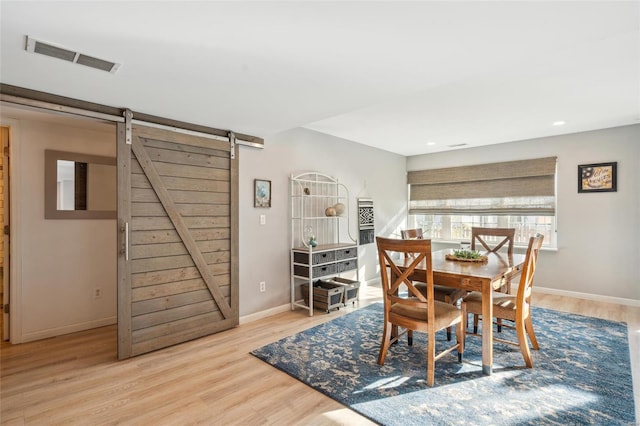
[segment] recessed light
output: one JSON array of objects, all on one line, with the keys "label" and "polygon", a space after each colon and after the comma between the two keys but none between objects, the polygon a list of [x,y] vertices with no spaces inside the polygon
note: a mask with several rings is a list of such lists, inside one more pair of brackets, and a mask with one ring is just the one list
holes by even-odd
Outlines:
[{"label": "recessed light", "polygon": [[434,142],[427,142],[428,147],[429,146],[433,146],[437,144]]},{"label": "recessed light", "polygon": [[565,121],[559,120],[560,121],[556,121],[552,123],[554,127],[555,126],[561,126],[567,123]]}]

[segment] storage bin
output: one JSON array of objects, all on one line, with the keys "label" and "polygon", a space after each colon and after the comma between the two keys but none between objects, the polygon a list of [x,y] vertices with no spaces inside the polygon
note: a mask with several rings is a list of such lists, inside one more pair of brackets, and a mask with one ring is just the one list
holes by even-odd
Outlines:
[{"label": "storage bin", "polygon": [[358,298],[360,282],[339,277],[334,277],[328,280],[329,282],[337,284],[343,286],[344,288],[343,298],[342,301],[345,306],[351,301],[353,305]]},{"label": "storage bin", "polygon": [[[344,305],[343,298],[345,288],[343,285],[326,281],[318,280],[313,283],[313,308],[324,310],[328,313],[333,309],[339,308]],[[309,283],[303,283],[300,287],[306,305],[309,306]]]},{"label": "storage bin", "polygon": [[336,253],[336,260],[349,259],[353,258],[357,258],[357,249],[358,248],[354,247],[353,248],[343,249],[338,250],[334,253]]},{"label": "storage bin", "polygon": [[[337,266],[334,262],[334,264],[323,265],[317,266],[312,267],[313,277],[320,277],[337,273]],[[309,273],[309,267],[302,265],[294,265],[294,274],[298,276],[308,277]]]},{"label": "storage bin", "polygon": [[342,261],[336,264],[337,266],[337,273],[340,273],[346,271],[357,269],[357,260],[353,259],[351,260]]},{"label": "storage bin", "polygon": [[[312,260],[311,264],[315,265],[332,262],[336,260],[336,251],[328,251],[324,252],[312,253]],[[309,257],[307,252],[294,252],[293,256],[294,258],[294,263],[298,263],[309,264]]]}]

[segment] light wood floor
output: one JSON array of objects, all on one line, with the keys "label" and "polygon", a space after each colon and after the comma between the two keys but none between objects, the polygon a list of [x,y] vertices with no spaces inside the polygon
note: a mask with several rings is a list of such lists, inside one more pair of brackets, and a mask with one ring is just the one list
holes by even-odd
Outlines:
[{"label": "light wood floor", "polygon": [[[116,327],[111,326],[20,345],[1,344],[0,416],[2,424],[13,425],[88,424],[183,425],[187,424],[244,425],[285,425],[294,424],[317,425],[347,424],[351,425],[370,424],[367,420],[338,403],[250,355],[251,350],[353,310],[344,308],[328,315],[317,311],[312,319],[302,310],[287,312],[239,326],[232,330],[124,361],[116,361]],[[559,310],[627,322],[630,330],[630,345],[636,394],[636,412],[639,413],[640,365],[640,309],[536,293],[533,304]],[[380,288],[371,287],[362,289],[360,307],[380,299]]]}]

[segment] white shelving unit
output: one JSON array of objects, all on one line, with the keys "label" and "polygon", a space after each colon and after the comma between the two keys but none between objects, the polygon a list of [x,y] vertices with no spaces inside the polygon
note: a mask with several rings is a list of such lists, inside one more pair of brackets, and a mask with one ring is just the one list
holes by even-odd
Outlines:
[{"label": "white shelving unit", "polygon": [[[302,308],[309,310],[309,315],[313,316],[313,282],[318,279],[342,274],[349,271],[355,271],[359,283],[357,240],[352,236],[350,228],[350,199],[348,189],[335,178],[318,172],[308,172],[290,177],[291,261],[291,309]],[[297,289],[304,282],[309,283],[308,304],[296,299]],[[316,246],[310,243],[311,235],[315,236]],[[335,215],[331,215],[331,211],[327,212],[328,207],[335,209]]]}]

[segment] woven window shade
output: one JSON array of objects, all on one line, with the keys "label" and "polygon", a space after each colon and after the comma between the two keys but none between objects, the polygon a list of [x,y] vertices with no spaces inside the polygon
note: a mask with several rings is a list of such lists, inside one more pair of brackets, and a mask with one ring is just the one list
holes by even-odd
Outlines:
[{"label": "woven window shade", "polygon": [[555,214],[555,185],[556,157],[536,159],[417,171],[408,172],[408,183],[410,187],[410,196],[409,209],[411,214],[524,214],[551,215]]}]

